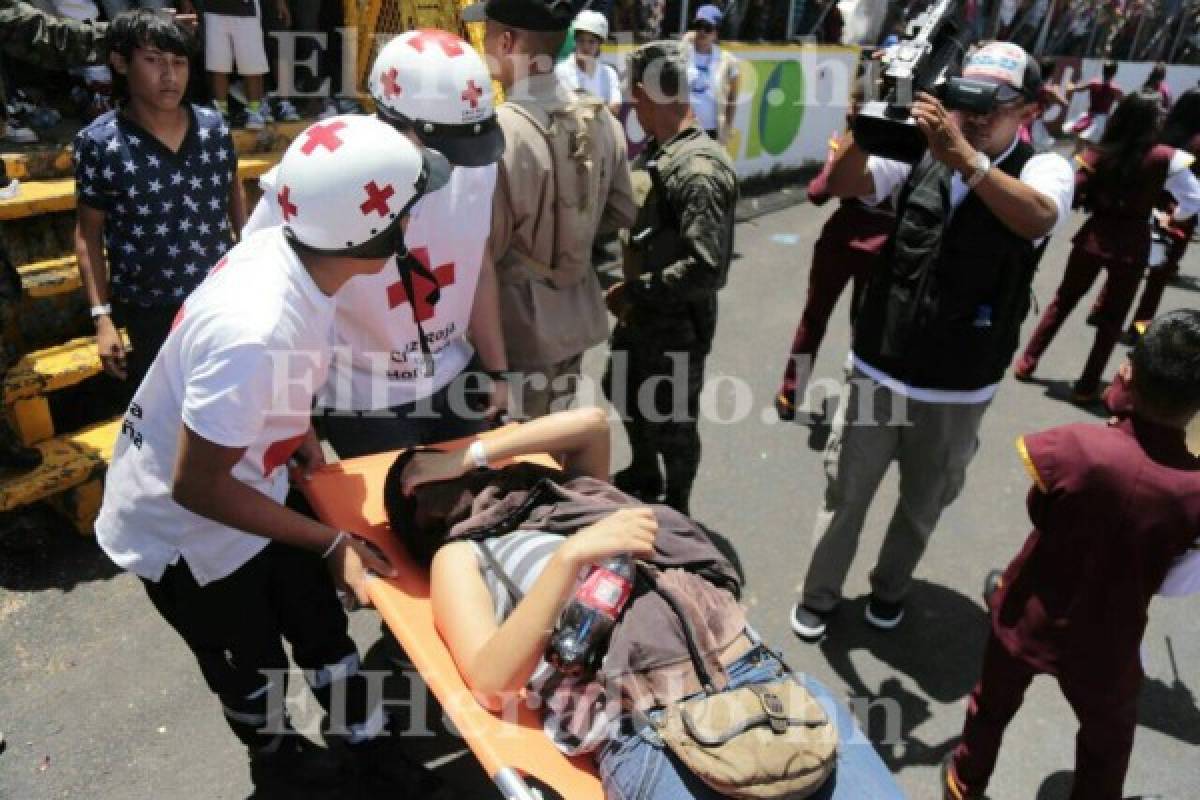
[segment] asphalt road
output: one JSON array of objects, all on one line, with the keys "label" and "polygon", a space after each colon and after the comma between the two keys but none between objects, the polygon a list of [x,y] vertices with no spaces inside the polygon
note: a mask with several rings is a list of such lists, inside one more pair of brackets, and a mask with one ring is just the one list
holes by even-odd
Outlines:
[{"label": "asphalt road", "polygon": [[[723,297],[720,328],[709,366],[716,416],[701,425],[706,448],[692,511],[734,544],[748,578],[747,596],[755,625],[795,665],[849,696],[874,700],[870,733],[911,798],[937,798],[937,765],[960,733],[966,696],[977,676],[986,627],[978,590],[988,568],[1009,561],[1030,529],[1023,504],[1028,482],[1012,445],[1018,434],[1090,416],[1062,400],[1089,347],[1091,330],[1077,313],[1043,361],[1040,384],[1005,383],[984,423],[983,440],[962,496],[945,515],[923,563],[905,622],[893,634],[874,633],[861,619],[867,574],[895,500],[895,472],[889,475],[870,513],[844,605],[826,642],[817,648],[799,643],[788,630],[787,614],[811,547],[811,524],[825,485],[820,452],[826,430],[776,421],[770,405],[803,300],[811,245],[829,210],[800,204],[744,223],[738,228],[737,259]],[[181,641],[157,618],[136,579],[116,571],[88,539],[49,529],[5,542],[0,559],[0,726],[6,739],[0,757],[0,797],[15,800],[50,798],[245,798],[254,792],[243,756]],[[1200,743],[1200,645],[1192,601],[1156,601],[1145,643],[1146,685],[1126,794],[1160,792],[1170,798],[1195,798],[1200,776],[1196,745]],[[1052,680],[1038,680],[1008,734],[991,792],[993,800],[1059,800],[1068,797],[1076,722]],[[488,783],[458,740],[444,735],[411,738],[412,753],[431,762],[462,797],[489,797]],[[837,380],[847,347],[846,302],[838,307],[817,366],[816,376]],[[1076,220],[1050,245],[1035,287],[1044,308],[1061,273]],[[352,629],[371,666],[381,667],[377,617],[362,610],[353,615]],[[1167,292],[1165,308],[1195,305],[1200,282],[1188,282]],[[751,393],[748,419],[728,422],[744,399],[723,376],[739,378]],[[415,682],[401,675],[388,684],[389,697],[409,697]],[[585,371],[598,378],[605,355],[590,352]],[[622,432],[616,431],[616,466],[623,466],[627,453]],[[435,707],[419,709],[432,730],[442,730]],[[312,704],[301,702],[295,711],[302,725]],[[412,797],[401,788],[378,796]],[[1184,272],[1200,273],[1190,256]]]}]

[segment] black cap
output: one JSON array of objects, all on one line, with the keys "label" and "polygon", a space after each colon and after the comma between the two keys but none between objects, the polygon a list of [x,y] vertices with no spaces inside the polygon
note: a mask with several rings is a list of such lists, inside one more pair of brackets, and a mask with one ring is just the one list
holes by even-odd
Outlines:
[{"label": "black cap", "polygon": [[481,22],[487,19],[522,30],[545,32],[566,31],[576,15],[586,4],[587,0],[484,0],[465,7],[461,13],[464,22]]}]

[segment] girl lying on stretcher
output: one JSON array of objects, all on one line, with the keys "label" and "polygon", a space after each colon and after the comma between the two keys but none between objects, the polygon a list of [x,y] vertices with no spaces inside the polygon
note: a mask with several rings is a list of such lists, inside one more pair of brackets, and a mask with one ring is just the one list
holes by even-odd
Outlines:
[{"label": "girl lying on stretcher", "polygon": [[[389,520],[415,559],[431,566],[431,596],[436,623],[468,686],[494,712],[516,697],[541,709],[547,734],[566,754],[591,753],[608,798],[814,797],[829,800],[887,800],[904,796],[845,706],[812,678],[793,676],[748,625],[735,595],[741,589],[737,573],[699,524],[668,507],[645,505],[609,485],[610,433],[605,413],[591,409],[557,413],[501,432],[468,448],[448,452],[408,451],[389,471],[385,494]],[[639,561],[632,596],[624,605],[598,668],[588,674],[564,674],[543,658],[560,615],[593,565],[621,553]],[[522,462],[490,470],[516,457],[541,453],[554,455],[562,470]],[[788,742],[806,753],[789,757]],[[744,792],[756,782],[758,794]]]}]

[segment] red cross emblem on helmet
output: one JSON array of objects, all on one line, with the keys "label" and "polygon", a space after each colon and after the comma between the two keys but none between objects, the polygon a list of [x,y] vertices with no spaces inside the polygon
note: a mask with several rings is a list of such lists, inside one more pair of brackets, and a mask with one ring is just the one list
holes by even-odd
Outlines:
[{"label": "red cross emblem on helmet", "polygon": [[473,109],[478,107],[479,99],[483,95],[483,91],[480,87],[476,86],[473,80],[468,80],[466,89],[462,93],[461,98],[464,102],[468,102]]},{"label": "red cross emblem on helmet", "polygon": [[304,134],[306,138],[301,150],[306,155],[311,155],[320,147],[324,147],[330,152],[334,152],[343,144],[343,140],[338,136],[338,132],[346,127],[346,122],[339,120],[335,120],[330,122],[313,125]]},{"label": "red cross emblem on helmet", "polygon": [[290,200],[290,187],[284,186],[281,191],[277,193],[277,199],[285,222],[290,221],[291,218],[297,214],[298,210],[297,206]]},{"label": "red cross emblem on helmet", "polygon": [[390,207],[388,201],[395,193],[395,189],[389,183],[382,188],[373,180],[363,187],[368,199],[360,204],[360,209],[365,216],[373,212],[378,213],[380,217],[387,217],[390,212]]},{"label": "red cross emblem on helmet", "polygon": [[385,97],[389,98],[393,98],[402,94],[402,87],[397,83],[398,70],[393,67],[384,72],[382,78],[382,86]]},{"label": "red cross emblem on helmet", "polygon": [[454,58],[460,55],[464,52],[461,39],[448,32],[435,29],[420,29],[417,34],[407,40],[407,45],[420,53],[424,52],[426,47],[438,46],[446,56]]}]

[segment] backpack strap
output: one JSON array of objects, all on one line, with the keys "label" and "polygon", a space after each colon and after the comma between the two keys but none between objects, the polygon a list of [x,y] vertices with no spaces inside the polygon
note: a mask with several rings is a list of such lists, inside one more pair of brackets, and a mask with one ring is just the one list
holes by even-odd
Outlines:
[{"label": "backpack strap", "polygon": [[667,591],[658,585],[657,576],[648,565],[641,561],[635,561],[636,577],[643,586],[659,595],[679,620],[690,657],[698,679],[706,694],[716,694],[716,687],[699,651],[690,622],[682,612],[675,598]]},{"label": "backpack strap", "polygon": [[[559,163],[563,154],[579,171],[590,171],[594,166],[592,130],[603,104],[599,99],[582,92],[575,92],[565,107],[550,109],[529,107],[516,100],[511,100],[505,105],[532,125],[545,139],[550,156],[550,186],[553,192],[552,207],[555,211],[553,223],[552,258],[557,258],[560,247],[560,214],[562,209],[559,196],[559,172],[568,165]],[[538,276],[548,279],[556,272],[553,264],[544,264],[530,255],[514,249],[510,250],[524,265]],[[574,207],[586,210],[594,200],[588,191],[589,181],[583,179],[579,184],[581,193]],[[538,110],[546,114],[547,122],[543,122]],[[560,137],[565,135],[567,139],[564,147]]]},{"label": "backpack strap", "polygon": [[492,551],[487,541],[478,541],[477,544],[489,569],[496,575],[512,598],[514,610],[525,596],[508,573],[502,567]]}]

